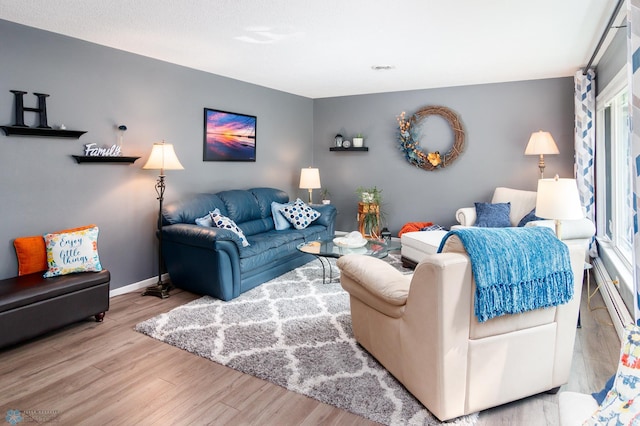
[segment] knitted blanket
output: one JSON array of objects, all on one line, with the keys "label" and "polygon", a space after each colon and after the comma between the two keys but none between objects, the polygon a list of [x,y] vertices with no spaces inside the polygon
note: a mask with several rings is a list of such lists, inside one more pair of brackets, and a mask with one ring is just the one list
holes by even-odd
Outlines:
[{"label": "knitted blanket", "polygon": [[568,302],[573,296],[573,276],[568,247],[556,237],[551,229],[543,227],[507,228],[489,228],[471,227],[453,230],[446,234],[441,243],[438,252],[442,251],[446,240],[452,235],[458,236],[469,255],[476,285],[474,308],[479,322],[503,315],[519,313],[540,308],[554,306]]}]

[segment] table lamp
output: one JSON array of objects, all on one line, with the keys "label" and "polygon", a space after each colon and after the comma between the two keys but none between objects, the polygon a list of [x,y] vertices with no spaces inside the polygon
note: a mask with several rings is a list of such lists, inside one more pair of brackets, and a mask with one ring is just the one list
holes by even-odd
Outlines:
[{"label": "table lamp", "polygon": [[538,165],[541,174],[540,178],[543,179],[544,169],[545,169],[544,156],[546,154],[559,154],[558,148],[553,138],[549,132],[539,131],[532,134],[525,150],[525,155],[539,155],[539,161]]},{"label": "table lamp", "polygon": [[579,196],[576,179],[560,179],[556,174],[555,178],[549,179],[540,179],[538,182],[535,215],[544,219],[553,219],[555,223],[556,236],[562,240],[561,229],[561,220],[574,220],[583,218],[584,215]]},{"label": "table lamp", "polygon": [[142,169],[156,170],[160,171],[155,187],[158,196],[159,204],[159,209],[157,226],[158,232],[158,280],[156,285],[150,286],[143,292],[142,296],[149,295],[156,296],[163,299],[169,297],[169,286],[162,283],[162,210],[165,187],[165,170],[180,170],[184,169],[177,157],[172,144],[167,144],[164,141],[154,144],[149,158]]},{"label": "table lamp", "polygon": [[321,188],[320,178],[319,173],[319,168],[313,168],[309,167],[307,168],[303,168],[301,171],[299,187],[301,189],[308,189],[309,195],[309,204],[312,204],[312,190]]}]

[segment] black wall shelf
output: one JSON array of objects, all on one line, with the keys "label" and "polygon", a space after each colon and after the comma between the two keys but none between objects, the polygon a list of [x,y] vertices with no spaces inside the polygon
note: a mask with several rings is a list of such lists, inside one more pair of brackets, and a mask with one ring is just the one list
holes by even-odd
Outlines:
[{"label": "black wall shelf", "polygon": [[86,156],[72,155],[78,164],[83,163],[108,163],[127,164],[131,164],[141,157],[114,156]]},{"label": "black wall shelf", "polygon": [[330,147],[330,151],[357,151],[364,152],[368,151],[368,147],[352,147],[348,148],[340,147]]},{"label": "black wall shelf", "polygon": [[65,129],[41,128],[14,126],[0,126],[4,131],[7,136],[41,136],[48,137],[71,138],[77,139],[87,131],[67,130]]}]

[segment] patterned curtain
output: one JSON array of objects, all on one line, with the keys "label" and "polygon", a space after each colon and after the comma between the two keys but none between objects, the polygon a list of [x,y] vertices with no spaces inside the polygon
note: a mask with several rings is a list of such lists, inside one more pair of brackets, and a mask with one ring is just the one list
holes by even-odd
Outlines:
[{"label": "patterned curtain", "polygon": [[629,102],[629,120],[631,140],[631,166],[633,193],[633,213],[634,241],[633,275],[636,295],[634,306],[635,323],[640,325],[640,273],[639,269],[640,261],[640,236],[638,231],[637,208],[640,189],[640,179],[639,175],[640,163],[640,123],[634,123],[640,119],[640,0],[632,0],[628,2],[627,17],[628,21],[627,30],[627,66],[629,74],[630,91]]},{"label": "patterned curtain", "polygon": [[[581,69],[574,75],[575,93],[575,158],[576,178],[582,204],[586,212],[586,217],[595,222],[594,163],[595,141],[595,116],[596,112],[595,99],[595,71],[590,68],[585,75]],[[594,237],[590,242],[589,253],[591,257],[597,257],[597,250]]]}]

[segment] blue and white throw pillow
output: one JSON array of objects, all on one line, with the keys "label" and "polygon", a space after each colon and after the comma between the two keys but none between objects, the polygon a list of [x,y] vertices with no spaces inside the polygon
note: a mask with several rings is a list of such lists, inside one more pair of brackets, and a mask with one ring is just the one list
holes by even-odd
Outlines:
[{"label": "blue and white throw pillow", "polygon": [[236,224],[233,220],[221,214],[220,213],[219,209],[215,209],[214,211],[210,212],[210,215],[214,226],[223,229],[227,229],[235,233],[240,239],[243,247],[246,247],[250,245],[245,236],[243,232]]},{"label": "blue and white throw pillow", "polygon": [[298,198],[293,204],[280,208],[280,211],[287,220],[297,229],[303,229],[308,226],[322,214],[310,207]]},{"label": "blue and white throw pillow", "polygon": [[272,215],[276,231],[277,230],[285,230],[291,228],[292,224],[287,220],[281,212],[280,209],[291,205],[294,203],[286,203],[284,204],[273,201],[271,204]]}]

